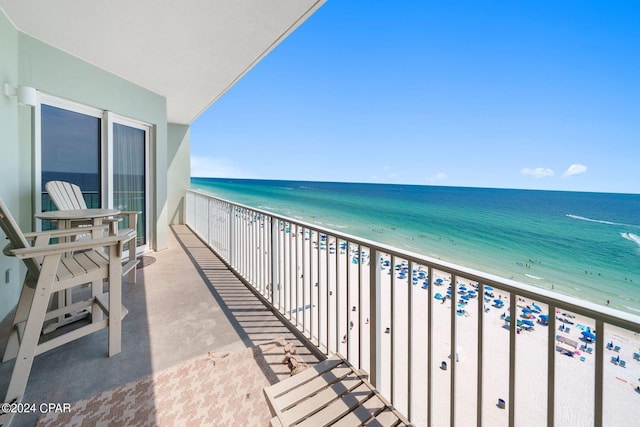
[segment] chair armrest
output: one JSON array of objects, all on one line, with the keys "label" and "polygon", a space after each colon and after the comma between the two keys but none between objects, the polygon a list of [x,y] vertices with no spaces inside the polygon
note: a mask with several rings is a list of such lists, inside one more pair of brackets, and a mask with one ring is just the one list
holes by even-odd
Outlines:
[{"label": "chair armrest", "polygon": [[129,227],[132,228],[136,229],[137,227],[137,220],[138,216],[143,212],[141,211],[122,211],[116,216],[127,217],[128,217],[129,221]]},{"label": "chair armrest", "polygon": [[52,244],[47,245],[16,249],[10,249],[8,252],[21,259],[26,259],[54,254],[70,252],[87,249],[93,249],[117,245],[127,240],[127,236],[111,236],[101,239],[81,240],[76,242]]},{"label": "chair armrest", "polygon": [[108,229],[109,225],[107,224],[103,224],[101,225],[84,227],[80,228],[73,228],[62,230],[51,230],[36,232],[24,233],[24,237],[28,240],[32,240],[37,238],[41,236],[49,236],[49,238],[53,238],[71,236],[76,235],[87,234],[93,230]]}]

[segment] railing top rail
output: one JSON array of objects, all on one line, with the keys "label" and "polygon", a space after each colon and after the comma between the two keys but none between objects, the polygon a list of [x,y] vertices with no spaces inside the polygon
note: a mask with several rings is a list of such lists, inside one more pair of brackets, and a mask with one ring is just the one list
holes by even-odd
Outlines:
[{"label": "railing top rail", "polygon": [[536,300],[545,304],[551,304],[587,317],[602,320],[607,323],[640,333],[640,316],[580,299],[491,274],[413,252],[338,231],[250,206],[227,200],[203,191],[187,189],[188,192],[212,199],[291,223],[353,243],[387,254],[392,254],[408,261],[431,267],[436,270],[441,271],[486,285],[492,286],[508,292],[513,292],[521,296]]}]

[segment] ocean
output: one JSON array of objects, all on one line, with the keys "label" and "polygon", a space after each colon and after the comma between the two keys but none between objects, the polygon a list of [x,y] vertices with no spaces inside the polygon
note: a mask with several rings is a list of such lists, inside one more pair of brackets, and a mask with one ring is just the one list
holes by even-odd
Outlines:
[{"label": "ocean", "polygon": [[622,194],[405,185],[325,182],[199,178],[191,178],[191,188],[204,191],[224,199],[412,251],[561,293],[604,304],[609,300],[610,306],[636,314],[640,313],[640,194]]}]

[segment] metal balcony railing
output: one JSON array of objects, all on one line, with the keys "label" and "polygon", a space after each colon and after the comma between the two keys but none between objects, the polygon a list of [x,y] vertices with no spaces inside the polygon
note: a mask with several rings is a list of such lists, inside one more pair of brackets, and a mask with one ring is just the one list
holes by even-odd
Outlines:
[{"label": "metal balcony railing", "polygon": [[[596,426],[603,425],[604,404],[613,398],[603,382],[606,358],[605,342],[619,332],[629,335],[640,333],[640,317],[503,278],[214,197],[202,192],[187,190],[185,203],[187,225],[259,295],[325,354],[340,352],[355,365],[370,372],[370,381],[402,412],[418,425],[495,425],[492,417],[499,407],[503,425],[553,425],[564,421],[564,412],[587,411],[589,420]],[[590,398],[572,405],[556,391],[563,378],[564,354],[577,355],[579,344],[585,366],[592,366],[581,382]],[[521,317],[519,309],[525,307],[539,314],[534,327],[545,330],[546,342],[537,348],[545,362],[523,368],[536,370],[537,391],[517,380],[530,353],[523,338],[532,323]],[[563,332],[572,323],[586,332],[596,331],[598,339],[573,342]],[[492,338],[495,327],[485,314],[490,310],[501,310],[502,338]],[[493,359],[501,351],[508,366],[494,367]],[[542,404],[531,403],[527,393],[542,395]],[[455,363],[452,355],[466,359],[464,364]],[[488,392],[491,388],[504,390],[497,396]],[[471,347],[462,348],[461,341],[473,343]],[[451,307],[445,315],[439,305]],[[504,310],[497,300],[505,300]],[[576,325],[572,319],[583,319]]]}]

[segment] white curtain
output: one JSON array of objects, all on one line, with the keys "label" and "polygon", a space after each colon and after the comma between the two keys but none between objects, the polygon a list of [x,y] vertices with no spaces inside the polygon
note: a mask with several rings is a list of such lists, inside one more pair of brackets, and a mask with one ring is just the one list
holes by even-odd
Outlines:
[{"label": "white curtain", "polygon": [[[138,218],[138,245],[144,244],[146,239],[145,232],[146,225],[145,198],[145,131],[143,130],[115,123],[113,135],[113,154],[114,158],[113,171],[114,191],[113,195],[114,207],[121,211],[141,211],[142,213]],[[125,222],[122,227],[130,227]]]}]

